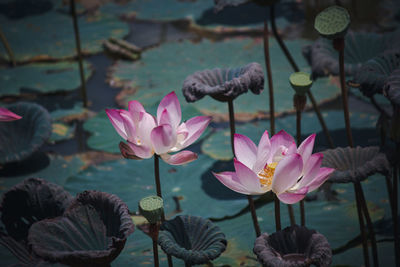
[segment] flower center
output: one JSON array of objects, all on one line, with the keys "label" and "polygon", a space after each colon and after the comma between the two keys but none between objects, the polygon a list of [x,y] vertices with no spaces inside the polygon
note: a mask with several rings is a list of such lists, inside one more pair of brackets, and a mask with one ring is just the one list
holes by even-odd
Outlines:
[{"label": "flower center", "polygon": [[269,164],[266,164],[264,168],[258,175],[262,186],[266,186],[270,187],[272,185],[272,181],[276,167],[278,163],[277,162],[273,162]]}]

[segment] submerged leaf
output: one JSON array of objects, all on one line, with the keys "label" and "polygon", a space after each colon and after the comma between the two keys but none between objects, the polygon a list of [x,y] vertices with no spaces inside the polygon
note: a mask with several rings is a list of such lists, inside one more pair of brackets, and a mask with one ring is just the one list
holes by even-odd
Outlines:
[{"label": "submerged leaf", "polygon": [[28,157],[40,148],[50,136],[52,129],[50,116],[46,109],[37,104],[24,102],[19,102],[19,103],[7,106],[7,108],[13,112],[22,116],[22,119],[10,122],[5,122],[1,123],[0,132],[0,164],[3,164],[13,162],[20,161]]},{"label": "submerged leaf", "polygon": [[364,180],[375,173],[380,173],[384,175],[389,175],[390,171],[390,165],[385,154],[379,152],[379,147],[365,147],[363,148],[358,146],[354,148],[347,147],[343,148],[340,147],[323,151],[324,156],[322,166],[328,167],[336,169],[331,175],[328,181],[338,183],[359,182]]}]

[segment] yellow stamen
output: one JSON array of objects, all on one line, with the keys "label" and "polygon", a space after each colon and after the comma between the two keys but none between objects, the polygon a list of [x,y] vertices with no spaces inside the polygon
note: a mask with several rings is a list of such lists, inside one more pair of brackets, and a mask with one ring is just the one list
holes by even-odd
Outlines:
[{"label": "yellow stamen", "polygon": [[275,169],[277,165],[277,162],[272,162],[274,163],[266,164],[266,165],[262,171],[258,174],[260,181],[261,185],[270,187],[272,184],[272,179],[274,175]]}]

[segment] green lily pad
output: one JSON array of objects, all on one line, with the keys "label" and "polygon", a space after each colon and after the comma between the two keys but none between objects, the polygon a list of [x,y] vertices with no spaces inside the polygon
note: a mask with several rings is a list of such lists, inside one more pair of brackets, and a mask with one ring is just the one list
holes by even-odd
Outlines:
[{"label": "green lily pad", "polygon": [[[233,157],[231,150],[230,137],[230,129],[220,129],[214,133],[202,143],[201,149],[203,153],[215,159],[222,160],[231,160]],[[322,130],[315,113],[311,112],[302,113],[302,136],[305,137],[312,133],[318,133],[314,149],[319,150],[328,148]],[[343,112],[339,111],[321,112],[330,131],[336,145],[338,145],[342,142],[343,132],[345,128]],[[236,132],[247,136],[257,143],[265,130],[269,130],[270,125],[268,121],[260,121],[256,122],[243,124],[236,126]],[[354,134],[357,129],[370,129],[373,135],[375,133],[375,125],[379,115],[360,113],[350,113],[351,126]],[[294,136],[296,135],[296,115],[290,115],[279,118],[275,121],[276,132],[282,129]],[[368,139],[363,137],[361,141],[360,137],[355,140],[358,145],[365,145]],[[363,130],[363,135],[366,136],[367,132]],[[342,129],[341,135],[336,133]],[[368,142],[379,141],[376,139]],[[336,134],[332,134],[334,130]],[[348,144],[342,144],[345,146]]]},{"label": "green lily pad", "polygon": [[82,103],[75,103],[73,107],[71,108],[64,108],[60,107],[51,112],[50,111],[50,115],[54,121],[69,121],[75,118],[79,118],[79,117],[83,116],[87,109],[83,108]]},{"label": "green lily pad", "polygon": [[[87,141],[88,146],[93,149],[113,153],[120,153],[119,144],[123,140],[118,134],[110,122],[105,112],[103,111],[93,117],[89,119],[83,124],[83,128],[91,134]],[[190,106],[186,105],[182,110],[182,115],[184,121],[192,117],[202,115],[196,110]],[[210,133],[209,126],[202,135],[196,142],[200,141],[204,138]],[[154,108],[146,111],[152,114],[156,115],[156,108],[152,107]]]},{"label": "green lily pad", "polygon": [[53,183],[63,186],[67,178],[79,172],[84,165],[81,159],[77,157],[73,157],[69,160],[65,160],[63,157],[59,156],[47,155],[43,153],[38,153],[22,163],[10,165],[0,170],[0,193],[4,192],[25,179],[32,177],[39,177]]},{"label": "green lily pad", "polygon": [[[17,61],[24,61],[49,59],[72,58],[76,53],[76,49],[74,33],[72,22],[72,17],[66,14],[54,10],[37,16],[31,16],[27,17],[22,20],[9,20],[0,15],[0,22],[2,26],[2,30],[10,45]],[[81,42],[82,52],[86,54],[92,54],[102,51],[102,41],[110,37],[121,38],[128,34],[128,25],[112,15],[102,14],[96,17],[78,16],[78,22]],[[0,45],[0,54],[3,58],[8,59],[8,55],[4,47]],[[29,45],[25,42],[21,41],[21,35],[25,40],[29,40]]]},{"label": "green lily pad", "polygon": [[[220,171],[232,168],[231,164],[225,163],[217,163],[207,156],[199,155],[198,159],[184,166],[172,166],[160,161],[160,168],[161,184],[165,213],[167,218],[175,215],[179,211],[175,211],[176,207],[173,197],[179,197],[180,208],[184,214],[188,214],[205,217],[213,217],[217,218],[235,214],[247,206],[247,198],[243,195],[234,192],[224,186],[212,175],[211,171]],[[154,177],[154,164],[152,159],[140,160],[124,160],[114,161],[95,166],[90,167],[84,171],[70,178],[65,185],[66,189],[74,194],[83,190],[81,189],[103,191],[118,195],[128,206],[132,210],[137,210],[138,203],[142,198],[150,195],[154,195],[156,191]]]},{"label": "green lily pad", "polygon": [[75,123],[71,125],[65,123],[59,122],[53,122],[52,125],[52,132],[50,137],[48,141],[51,142],[57,142],[66,140],[70,139],[74,137],[74,133],[76,128],[76,124]]},{"label": "green lily pad", "polygon": [[[12,68],[6,68],[0,69],[0,87],[2,88],[0,96],[7,95],[17,95],[23,93],[53,93],[59,91],[71,91],[77,89],[81,84],[79,72],[79,67],[77,62],[61,62],[57,63],[39,63],[19,66]],[[89,63],[84,62],[84,68],[86,81],[91,76],[92,70]]]},{"label": "green lily pad", "polygon": [[332,39],[343,37],[346,33],[351,21],[350,16],[348,12],[345,8],[338,6],[332,6],[325,9],[316,16],[314,26],[317,31],[323,36],[327,38]]},{"label": "green lily pad", "polygon": [[[130,100],[135,99],[141,102],[146,108],[155,109],[161,99],[169,92],[181,90],[183,82],[188,75],[200,70],[245,65],[251,62],[259,62],[263,63],[264,59],[262,42],[256,42],[252,39],[227,39],[223,41],[214,43],[206,40],[196,44],[190,42],[170,43],[142,53],[142,61],[135,63],[124,61],[119,61],[111,69],[111,82],[118,85],[122,85],[126,88],[135,88],[137,92],[122,99],[125,104]],[[276,41],[270,40],[270,51],[275,93],[275,101],[276,113],[294,109],[292,98],[293,92],[288,80],[288,73],[292,73],[292,68],[286,60],[282,60],[284,56]],[[269,104],[267,88],[258,96],[249,93],[242,95],[235,100],[235,112],[242,121],[267,116]],[[206,97],[195,103],[189,104],[205,114],[228,120],[228,110],[227,105]],[[318,101],[329,99],[339,94],[339,89],[327,79],[318,79],[313,85],[313,92]],[[307,71],[306,63],[301,54],[301,47],[309,42],[304,40],[286,41],[288,48],[301,68]],[[183,107],[187,105],[181,93],[177,93]]]}]

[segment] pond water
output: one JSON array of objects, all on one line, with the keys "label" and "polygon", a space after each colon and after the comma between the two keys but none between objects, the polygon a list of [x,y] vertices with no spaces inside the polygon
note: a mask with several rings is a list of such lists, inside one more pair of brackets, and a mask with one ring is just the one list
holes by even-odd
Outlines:
[{"label": "pond water", "polygon": [[[137,203],[143,197],[155,193],[152,159],[137,161],[123,159],[119,152],[118,144],[122,140],[115,131],[104,112],[106,108],[126,108],[130,100],[139,100],[149,112],[155,114],[158,103],[168,92],[175,91],[180,101],[184,120],[199,115],[210,115],[214,119],[203,135],[188,149],[199,154],[198,160],[183,166],[171,166],[161,161],[161,178],[167,218],[182,214],[197,215],[212,219],[228,237],[228,250],[213,262],[214,266],[260,266],[252,250],[255,238],[246,197],[226,188],[215,179],[211,172],[233,169],[229,135],[228,106],[207,96],[197,103],[186,103],[181,90],[185,77],[197,71],[222,67],[238,67],[254,61],[264,66],[262,27],[268,8],[249,3],[242,7],[229,7],[221,13],[214,13],[212,0],[198,0],[138,1],[97,1],[95,6],[90,5],[90,1],[78,1],[78,20],[81,34],[88,108],[82,106],[78,65],[74,57],[75,46],[71,18],[68,14],[68,7],[55,0],[49,0],[35,6],[29,1],[10,1],[0,7],[0,22],[17,61],[17,67],[11,67],[6,49],[0,46],[0,107],[21,102],[37,103],[47,109],[52,119],[52,131],[50,139],[34,154],[21,162],[0,165],[0,193],[4,193],[25,178],[40,177],[60,185],[73,195],[86,190],[98,190],[118,195],[133,213],[137,211]],[[334,251],[333,266],[364,266],[353,189],[351,184],[335,184],[322,191],[311,194],[306,200],[307,226],[320,232],[326,236]],[[309,1],[287,1],[277,4],[277,27],[297,63],[302,71],[312,71],[302,53],[303,46],[313,43],[317,36],[313,31],[308,19],[317,7],[304,7]],[[394,266],[393,229],[390,206],[384,176],[375,174],[362,183],[377,236],[380,266]],[[270,40],[271,65],[276,97],[277,130],[284,129],[292,135],[296,134],[295,117],[292,103],[293,93],[287,78],[293,71],[272,34]],[[330,76],[317,79],[311,89],[314,94],[336,146],[347,146],[338,77]],[[265,79],[265,89],[258,97],[250,92],[237,98],[234,103],[237,117],[236,130],[257,142],[264,131],[269,130],[268,99],[268,83]],[[356,146],[380,145],[380,136],[376,128],[379,112],[369,100],[357,91],[351,91],[349,99],[352,128]],[[147,266],[153,264],[151,240],[137,228],[112,266]],[[133,62],[103,51],[102,42],[109,37],[124,39],[142,49],[140,58]],[[315,152],[328,149],[329,145],[317,117],[308,101],[302,124],[302,139],[313,133],[317,133]],[[256,198],[257,215],[263,232],[274,232],[274,213],[271,195]],[[396,15],[376,26],[373,19],[361,19],[361,15],[370,14],[362,8],[353,30],[367,28],[384,31],[398,27]],[[0,266],[6,266],[18,263],[17,259],[0,245]],[[290,225],[286,205],[281,205],[283,225]],[[382,97],[377,103],[390,113],[390,103]],[[166,258],[160,249],[161,266],[167,266]],[[296,219],[299,224],[299,207],[294,205]],[[180,199],[181,212],[176,211],[176,198]],[[29,2],[32,8],[19,6],[19,2]],[[180,260],[174,260],[175,266],[184,266]]]}]

